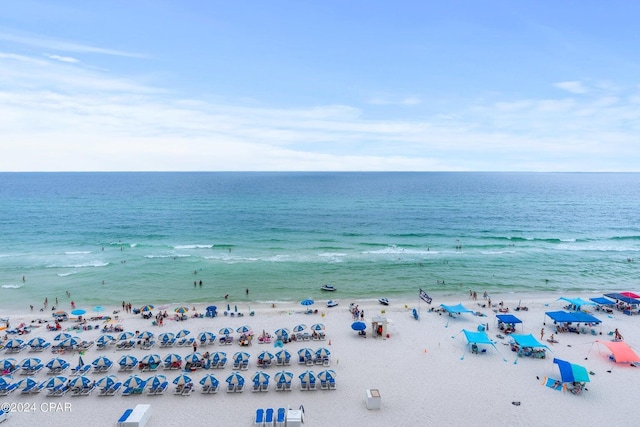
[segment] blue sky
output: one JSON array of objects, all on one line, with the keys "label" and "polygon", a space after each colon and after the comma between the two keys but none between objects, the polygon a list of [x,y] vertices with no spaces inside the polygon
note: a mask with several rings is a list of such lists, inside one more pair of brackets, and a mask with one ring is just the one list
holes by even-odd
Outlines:
[{"label": "blue sky", "polygon": [[325,171],[443,171],[640,171],[640,60],[638,51],[640,4],[624,1],[393,1],[172,1],[168,0],[52,1],[3,2],[0,18],[0,171],[262,170]]}]

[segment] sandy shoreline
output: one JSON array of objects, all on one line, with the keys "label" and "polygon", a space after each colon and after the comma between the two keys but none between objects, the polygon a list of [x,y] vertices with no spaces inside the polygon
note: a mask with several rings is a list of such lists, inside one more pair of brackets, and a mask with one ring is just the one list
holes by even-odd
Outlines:
[{"label": "sandy shoreline", "polygon": [[[50,398],[44,393],[25,396],[16,393],[0,398],[0,401],[35,405],[35,412],[12,413],[6,426],[27,426],[37,422],[51,426],[77,425],[113,426],[124,410],[139,403],[151,403],[153,416],[147,426],[186,424],[190,425],[252,426],[256,408],[305,407],[305,426],[422,424],[481,425],[499,421],[502,425],[554,425],[568,421],[590,425],[611,424],[611,417],[634,404],[640,370],[627,364],[614,364],[607,356],[611,353],[594,340],[611,340],[608,332],[618,328],[631,348],[640,343],[640,316],[627,316],[616,310],[612,315],[593,311],[604,323],[594,329],[599,335],[569,333],[555,335],[559,342],[552,345],[545,340],[552,333],[553,322],[543,314],[547,311],[561,310],[564,304],[554,295],[492,295],[494,305],[502,300],[523,323],[516,331],[540,338],[540,329],[544,327],[547,335],[543,341],[551,350],[545,359],[517,358],[508,345],[509,338],[499,339],[494,309],[480,307],[487,302],[473,301],[466,294],[459,298],[435,298],[431,307],[441,304],[462,304],[487,316],[465,314],[453,319],[443,313],[426,312],[430,306],[422,302],[419,322],[410,315],[419,300],[393,301],[386,308],[375,301],[355,301],[364,311],[368,325],[374,316],[387,317],[389,338],[363,338],[351,329],[352,318],[348,301],[329,309],[319,303],[312,306],[318,314],[304,314],[304,308],[297,303],[279,304],[274,308],[267,304],[251,304],[255,316],[168,320],[164,326],[151,326],[151,322],[138,315],[122,313],[121,307],[105,307],[104,313],[87,313],[87,317],[120,311],[118,320],[125,330],[149,330],[155,334],[187,328],[193,336],[203,331],[217,332],[222,326],[235,328],[247,324],[259,335],[262,330],[272,333],[279,327],[292,328],[300,323],[325,325],[327,340],[285,344],[285,348],[295,355],[299,348],[326,346],[332,352],[330,368],[336,371],[337,390],[300,391],[298,375],[308,368],[294,362],[286,369],[294,373],[293,392],[276,392],[272,383],[268,393],[253,393],[247,388],[243,393],[229,394],[222,390],[215,395],[202,395],[197,382],[205,373],[215,373],[222,385],[232,371],[230,364],[225,369],[194,372],[196,392],[189,396],[173,396],[173,384],[165,395],[100,397],[97,392],[85,397]],[[577,396],[540,385],[544,376],[559,377],[557,366],[552,363],[553,357],[583,365],[593,373],[587,391]],[[94,345],[83,357],[90,362],[101,354],[116,362],[124,352],[140,358],[151,352],[162,356],[174,352],[186,357],[191,348],[159,348],[157,345],[151,350],[116,351],[114,348],[99,350]],[[256,339],[250,347],[212,345],[198,351],[226,351],[229,356],[241,350],[251,353],[249,369],[243,373],[248,382],[257,370],[256,357],[262,350],[279,351],[271,344],[258,344]],[[488,334],[496,343],[497,352],[488,345],[486,353],[472,355],[461,329],[477,331],[478,324],[489,324]],[[382,405],[380,410],[368,410],[365,404],[366,389],[379,389]],[[29,323],[45,314],[19,312],[9,315],[12,328],[20,323]],[[19,361],[26,357],[39,357],[46,363],[54,355],[51,352],[29,353],[26,350],[16,355],[0,354],[0,358],[13,357]],[[21,339],[40,336],[53,343],[54,333],[41,326]],[[98,329],[76,333],[82,340],[95,340],[101,333]],[[43,410],[49,402],[69,404],[68,411],[63,407]],[[77,354],[62,355],[73,365],[77,361]],[[117,366],[110,371],[122,380],[129,375],[117,371]],[[273,366],[264,370],[272,376],[282,368]],[[176,371],[161,371],[172,382]],[[519,301],[529,310],[513,312]],[[39,380],[47,377],[45,371],[36,375]],[[203,313],[204,303],[194,305]],[[91,378],[100,378],[100,374],[88,374]],[[24,376],[14,374],[14,382]],[[599,295],[580,295],[584,299]],[[316,372],[327,368],[314,366]]]}]

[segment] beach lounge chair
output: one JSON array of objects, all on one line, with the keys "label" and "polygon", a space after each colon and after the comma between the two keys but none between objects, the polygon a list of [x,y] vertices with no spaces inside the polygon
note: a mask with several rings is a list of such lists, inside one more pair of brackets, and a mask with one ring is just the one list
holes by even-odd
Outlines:
[{"label": "beach lounge chair", "polygon": [[228,384],[227,389],[227,393],[231,393],[235,392],[235,387],[237,387],[233,384]]},{"label": "beach lounge chair", "polygon": [[284,427],[286,422],[286,412],[285,408],[278,408],[276,413],[276,417],[275,426],[278,427]]},{"label": "beach lounge chair", "polygon": [[127,387],[122,391],[122,395],[124,396],[128,396],[132,394],[133,394],[134,387]]},{"label": "beach lounge chair", "polygon": [[243,392],[244,388],[244,384],[237,384],[234,391],[237,393],[239,393]]},{"label": "beach lounge chair", "polygon": [[268,383],[265,382],[265,383],[260,384],[260,391],[263,392],[267,392],[268,390],[268,385],[269,387]]},{"label": "beach lounge chair", "polygon": [[316,382],[315,381],[313,382],[309,382],[308,387],[308,389],[309,391],[313,391],[317,390]]},{"label": "beach lounge chair", "polygon": [[158,387],[157,386],[154,394],[157,395],[165,394],[164,393],[168,386],[168,381],[164,381]]},{"label": "beach lounge chair", "polygon": [[31,347],[30,350],[32,352],[42,352],[46,349],[50,347],[51,345],[51,344],[47,342],[40,345],[36,345]]},{"label": "beach lounge chair", "polygon": [[34,375],[38,372],[44,368],[44,364],[41,363],[29,368],[22,368],[21,372],[21,375],[30,375],[28,376]]},{"label": "beach lounge chair", "polygon": [[329,385],[329,390],[336,390],[336,384],[335,379],[331,379],[328,381]]},{"label": "beach lounge chair", "polygon": [[305,391],[309,390],[309,383],[307,382],[303,382],[301,381],[300,385],[300,389],[303,391]]},{"label": "beach lounge chair", "polygon": [[267,408],[265,412],[265,425],[268,426],[273,426],[274,422],[274,409],[272,408]]},{"label": "beach lounge chair", "polygon": [[285,383],[277,382],[276,385],[276,391],[284,391],[285,389]]},{"label": "beach lounge chair", "polygon": [[201,394],[208,394],[211,387],[210,385],[205,385],[201,387]]},{"label": "beach lounge chair", "polygon": [[265,421],[264,417],[265,413],[264,409],[261,408],[256,410],[256,414],[254,422],[255,427],[256,426],[263,426],[265,425]]},{"label": "beach lounge chair", "polygon": [[189,383],[184,386],[181,394],[184,396],[186,396],[190,395],[193,390],[193,384],[191,383]]},{"label": "beach lounge chair", "polygon": [[209,389],[209,394],[216,394],[218,392],[219,386],[220,385],[214,385],[216,386],[211,386]]},{"label": "beach lounge chair", "polygon": [[0,388],[0,396],[6,396],[10,394],[18,388],[18,387],[17,383],[11,383],[13,384],[8,384]]},{"label": "beach lounge chair", "polygon": [[175,389],[174,392],[174,394],[178,395],[182,394],[182,392],[184,388],[184,384],[178,384]]},{"label": "beach lounge chair", "polygon": [[259,392],[261,387],[260,383],[256,381],[255,383],[254,381],[252,388],[252,392]]},{"label": "beach lounge chair", "polygon": [[287,391],[292,391],[292,383],[290,382],[286,382],[285,385],[284,390]]},{"label": "beach lounge chair", "polygon": [[114,395],[121,389],[122,385],[122,383],[120,382],[116,382],[106,391],[105,395],[109,396],[113,396]]},{"label": "beach lounge chair", "polygon": [[77,376],[84,375],[89,372],[89,371],[92,367],[92,365],[79,365],[72,369],[72,375]]}]

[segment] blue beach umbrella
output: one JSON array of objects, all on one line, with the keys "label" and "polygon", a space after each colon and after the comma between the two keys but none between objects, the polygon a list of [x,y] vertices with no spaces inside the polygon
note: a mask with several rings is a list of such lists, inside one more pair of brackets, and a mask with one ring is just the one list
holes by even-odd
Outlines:
[{"label": "blue beach umbrella", "polygon": [[301,301],[301,305],[305,306],[309,306],[314,304],[314,301],[311,299],[305,299]]},{"label": "blue beach umbrella", "polygon": [[130,339],[134,337],[135,335],[134,333],[129,331],[124,331],[126,332],[121,332],[117,337],[118,340],[121,341],[125,341]]},{"label": "blue beach umbrella", "polygon": [[245,380],[244,377],[237,372],[232,372],[232,374],[227,377],[226,382],[230,385],[244,385]]},{"label": "blue beach umbrella", "polygon": [[70,381],[69,386],[72,388],[85,388],[89,387],[92,383],[92,380],[85,376],[81,376],[74,378]]},{"label": "blue beach umbrella", "polygon": [[173,380],[173,384],[180,385],[184,385],[188,383],[191,383],[192,381],[191,377],[186,374],[180,374]]},{"label": "blue beach umbrella", "polygon": [[276,358],[280,360],[290,359],[291,357],[291,353],[287,350],[283,349],[283,350],[278,351],[275,355]]},{"label": "blue beach umbrella", "polygon": [[319,372],[317,376],[321,381],[331,381],[335,380],[335,378],[336,374],[334,370],[324,370],[320,372]]},{"label": "blue beach umbrella", "polygon": [[189,355],[184,358],[185,362],[193,363],[197,363],[201,361],[202,359],[202,354],[199,352],[195,352]]},{"label": "blue beach umbrella", "polygon": [[217,388],[219,384],[219,380],[216,378],[214,374],[206,374],[199,382],[201,385],[206,386]]},{"label": "blue beach umbrella", "polygon": [[283,384],[290,383],[293,378],[293,373],[288,371],[283,370],[278,372],[274,375],[274,381],[278,383],[279,384]]},{"label": "blue beach umbrella", "polygon": [[95,359],[91,364],[95,367],[109,367],[113,365],[113,362],[108,358],[104,356],[99,356],[99,357]]},{"label": "blue beach umbrella", "polygon": [[237,352],[233,355],[233,359],[234,363],[241,363],[248,362],[250,358],[250,354],[246,352]]},{"label": "blue beach umbrella", "polygon": [[273,354],[267,351],[263,351],[258,355],[257,359],[262,362],[271,362],[275,357]]},{"label": "blue beach umbrella", "polygon": [[23,341],[19,339],[13,338],[5,342],[5,348],[10,349],[14,349],[19,348],[23,345]]},{"label": "blue beach umbrella", "polygon": [[234,331],[232,328],[224,327],[219,330],[219,334],[224,335],[233,335]]},{"label": "blue beach umbrella", "polygon": [[78,346],[80,342],[81,341],[79,337],[72,337],[64,340],[59,343],[59,346],[65,348],[72,348]]},{"label": "blue beach umbrella", "polygon": [[162,374],[158,374],[151,376],[145,383],[149,385],[153,388],[157,388],[158,387],[167,380],[166,376]]},{"label": "blue beach umbrella", "polygon": [[314,354],[311,348],[303,348],[299,350],[298,349],[297,355],[298,353],[299,358],[306,360],[308,359],[312,359]]},{"label": "blue beach umbrella", "polygon": [[46,340],[40,337],[35,337],[33,338],[27,342],[27,345],[31,347],[40,347],[46,344]]},{"label": "blue beach umbrella", "polygon": [[44,388],[50,389],[53,388],[65,385],[68,381],[67,377],[61,376],[56,376],[51,378],[45,383]]},{"label": "blue beach umbrella", "polygon": [[146,381],[137,375],[136,376],[135,374],[130,376],[124,381],[123,386],[127,388],[131,387],[136,388],[142,388],[146,385]]},{"label": "blue beach umbrella", "polygon": [[308,370],[299,375],[299,377],[300,381],[304,383],[315,383],[316,381],[316,377],[313,371],[309,370]]},{"label": "blue beach umbrella", "polygon": [[118,380],[117,376],[113,375],[107,375],[97,380],[96,385],[100,387],[110,387],[117,382],[118,382]]},{"label": "blue beach umbrella", "polygon": [[96,344],[102,346],[106,345],[115,340],[115,339],[112,335],[104,334],[105,335],[100,335],[96,340]]},{"label": "blue beach umbrella", "polygon": [[41,363],[41,359],[36,358],[34,357],[30,357],[32,358],[27,358],[23,360],[20,362],[20,366],[22,369],[26,369],[26,370],[35,368],[37,366]]},{"label": "blue beach umbrella", "polygon": [[365,323],[361,321],[357,321],[352,323],[351,328],[356,331],[361,331],[366,329],[367,327],[366,323]]},{"label": "blue beach umbrella", "polygon": [[139,360],[135,357],[131,355],[124,355],[119,359],[118,364],[121,366],[133,366],[137,365],[138,361]]},{"label": "blue beach umbrella", "polygon": [[198,341],[203,342],[216,340],[216,336],[213,333],[208,331],[204,331],[204,332],[199,333],[198,337]]},{"label": "blue beach umbrella", "polygon": [[179,355],[175,353],[170,353],[164,358],[164,362],[170,364],[180,362],[182,361],[182,357]]},{"label": "blue beach umbrella", "polygon": [[5,386],[9,384],[11,379],[12,381],[13,377],[9,375],[6,376],[0,376],[0,386],[4,387]]},{"label": "blue beach umbrella", "polygon": [[277,337],[284,340],[288,340],[289,338],[290,332],[288,329],[284,328],[280,328],[275,331],[276,338]]},{"label": "blue beach umbrella", "polygon": [[68,333],[64,333],[64,332],[56,335],[54,338],[55,341],[61,341],[72,337],[72,335]]},{"label": "blue beach umbrella", "polygon": [[323,358],[328,357],[331,353],[326,347],[322,347],[315,351],[316,357]]},{"label": "blue beach umbrella", "polygon": [[261,371],[258,371],[253,375],[252,380],[255,384],[263,384],[268,385],[270,377],[269,375]]},{"label": "blue beach umbrella", "polygon": [[187,336],[192,333],[189,330],[183,329],[176,333],[176,338],[182,338]]},{"label": "blue beach umbrella", "polygon": [[75,309],[71,311],[72,316],[73,315],[80,316],[85,314],[86,312],[86,310],[82,309]]},{"label": "blue beach umbrella", "polygon": [[[22,379],[16,383],[17,387],[17,390],[30,389],[31,389],[36,385],[39,383],[32,377],[28,377],[23,379]],[[2,381],[0,378],[0,385],[2,385]]]},{"label": "blue beach umbrella", "polygon": [[152,332],[148,331],[142,331],[137,337],[137,338],[142,340],[154,338],[154,334]]},{"label": "blue beach umbrella", "polygon": [[300,332],[304,331],[307,327],[307,325],[303,324],[297,324],[293,329],[294,332]]},{"label": "blue beach umbrella", "polygon": [[160,356],[157,354],[148,354],[143,357],[141,361],[142,364],[151,365],[158,364],[162,361],[161,360]]},{"label": "blue beach umbrella", "polygon": [[171,332],[166,332],[158,335],[158,339],[159,339],[161,343],[166,343],[170,341],[175,338],[175,334]]},{"label": "blue beach umbrella", "polygon": [[50,369],[63,369],[69,366],[69,364],[66,360],[59,358],[55,358],[51,359],[45,366]]},{"label": "blue beach umbrella", "polygon": [[325,330],[325,325],[321,323],[316,323],[318,324],[313,324],[310,328],[311,330],[316,331],[321,331]]},{"label": "blue beach umbrella", "polygon": [[2,368],[2,371],[12,371],[16,368],[17,364],[17,360],[13,358],[8,358],[6,359],[2,359],[0,362],[0,368]]},{"label": "blue beach umbrella", "polygon": [[105,310],[103,306],[95,306],[93,309],[94,312],[101,312]]},{"label": "blue beach umbrella", "polygon": [[224,352],[218,351],[220,352],[216,352],[211,355],[211,360],[213,364],[217,364],[227,359],[227,354]]},{"label": "blue beach umbrella", "polygon": [[249,326],[245,325],[238,327],[236,330],[237,333],[240,333],[245,334],[251,332],[252,330]]}]

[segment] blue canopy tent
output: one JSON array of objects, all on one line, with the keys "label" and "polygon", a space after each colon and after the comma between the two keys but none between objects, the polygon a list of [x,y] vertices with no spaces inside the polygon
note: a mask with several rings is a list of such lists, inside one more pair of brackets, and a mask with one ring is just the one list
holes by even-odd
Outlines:
[{"label": "blue canopy tent", "polygon": [[[546,356],[545,349],[550,350],[549,347],[541,343],[531,334],[526,335],[512,334],[511,337],[515,344],[511,349],[518,352],[514,364],[516,364],[518,359],[521,355],[538,358],[545,358]],[[535,350],[540,349],[542,350]]]},{"label": "blue canopy tent", "polygon": [[[514,325],[514,331],[515,329],[515,325],[518,324],[522,324],[521,320],[515,316],[510,314],[499,314],[495,316],[498,322],[498,324],[499,328],[501,324],[506,325]],[[500,329],[504,329],[504,326],[503,328]]]},{"label": "blue canopy tent", "polygon": [[615,302],[603,297],[598,297],[594,298],[591,298],[589,299],[598,305],[601,305],[606,306],[611,305],[611,306],[615,305]]},{"label": "blue canopy tent", "polygon": [[577,311],[580,310],[583,305],[588,305],[595,306],[596,304],[595,302],[589,301],[584,300],[580,298],[570,298],[562,297],[557,300],[561,301],[559,300],[565,301],[569,303],[569,306],[564,308],[575,310]]},{"label": "blue canopy tent", "polygon": [[597,318],[584,312],[571,312],[557,311],[555,312],[546,312],[545,314],[551,318],[554,322],[554,324],[558,323],[564,323],[569,324],[574,323],[599,324],[602,322]]},{"label": "blue canopy tent", "polygon": [[[488,336],[486,332],[482,331],[469,331],[464,329],[462,330],[467,340],[467,347],[471,348],[472,352],[477,353],[479,352],[477,345],[479,344],[484,345],[491,345],[498,353],[498,350],[494,343]],[[462,361],[464,358],[464,353],[461,359]]]},{"label": "blue canopy tent", "polygon": [[640,304],[640,300],[639,300],[635,298],[628,297],[619,293],[610,293],[603,295],[606,297],[614,299],[617,301],[620,301],[628,304],[632,304],[636,305]]},{"label": "blue canopy tent", "polygon": [[[439,305],[449,314],[449,318],[451,318],[456,317],[453,315],[459,315],[463,313],[471,313],[475,314],[476,313],[472,310],[468,309],[465,307],[460,303],[459,304],[454,306],[450,306],[443,304]],[[448,319],[445,327],[448,327]]]},{"label": "blue canopy tent", "polygon": [[554,358],[553,363],[557,364],[559,368],[561,376],[561,381],[564,383],[570,383],[577,382],[581,383],[590,382],[589,374],[586,368],[580,365],[573,364],[569,362],[560,359]]}]

